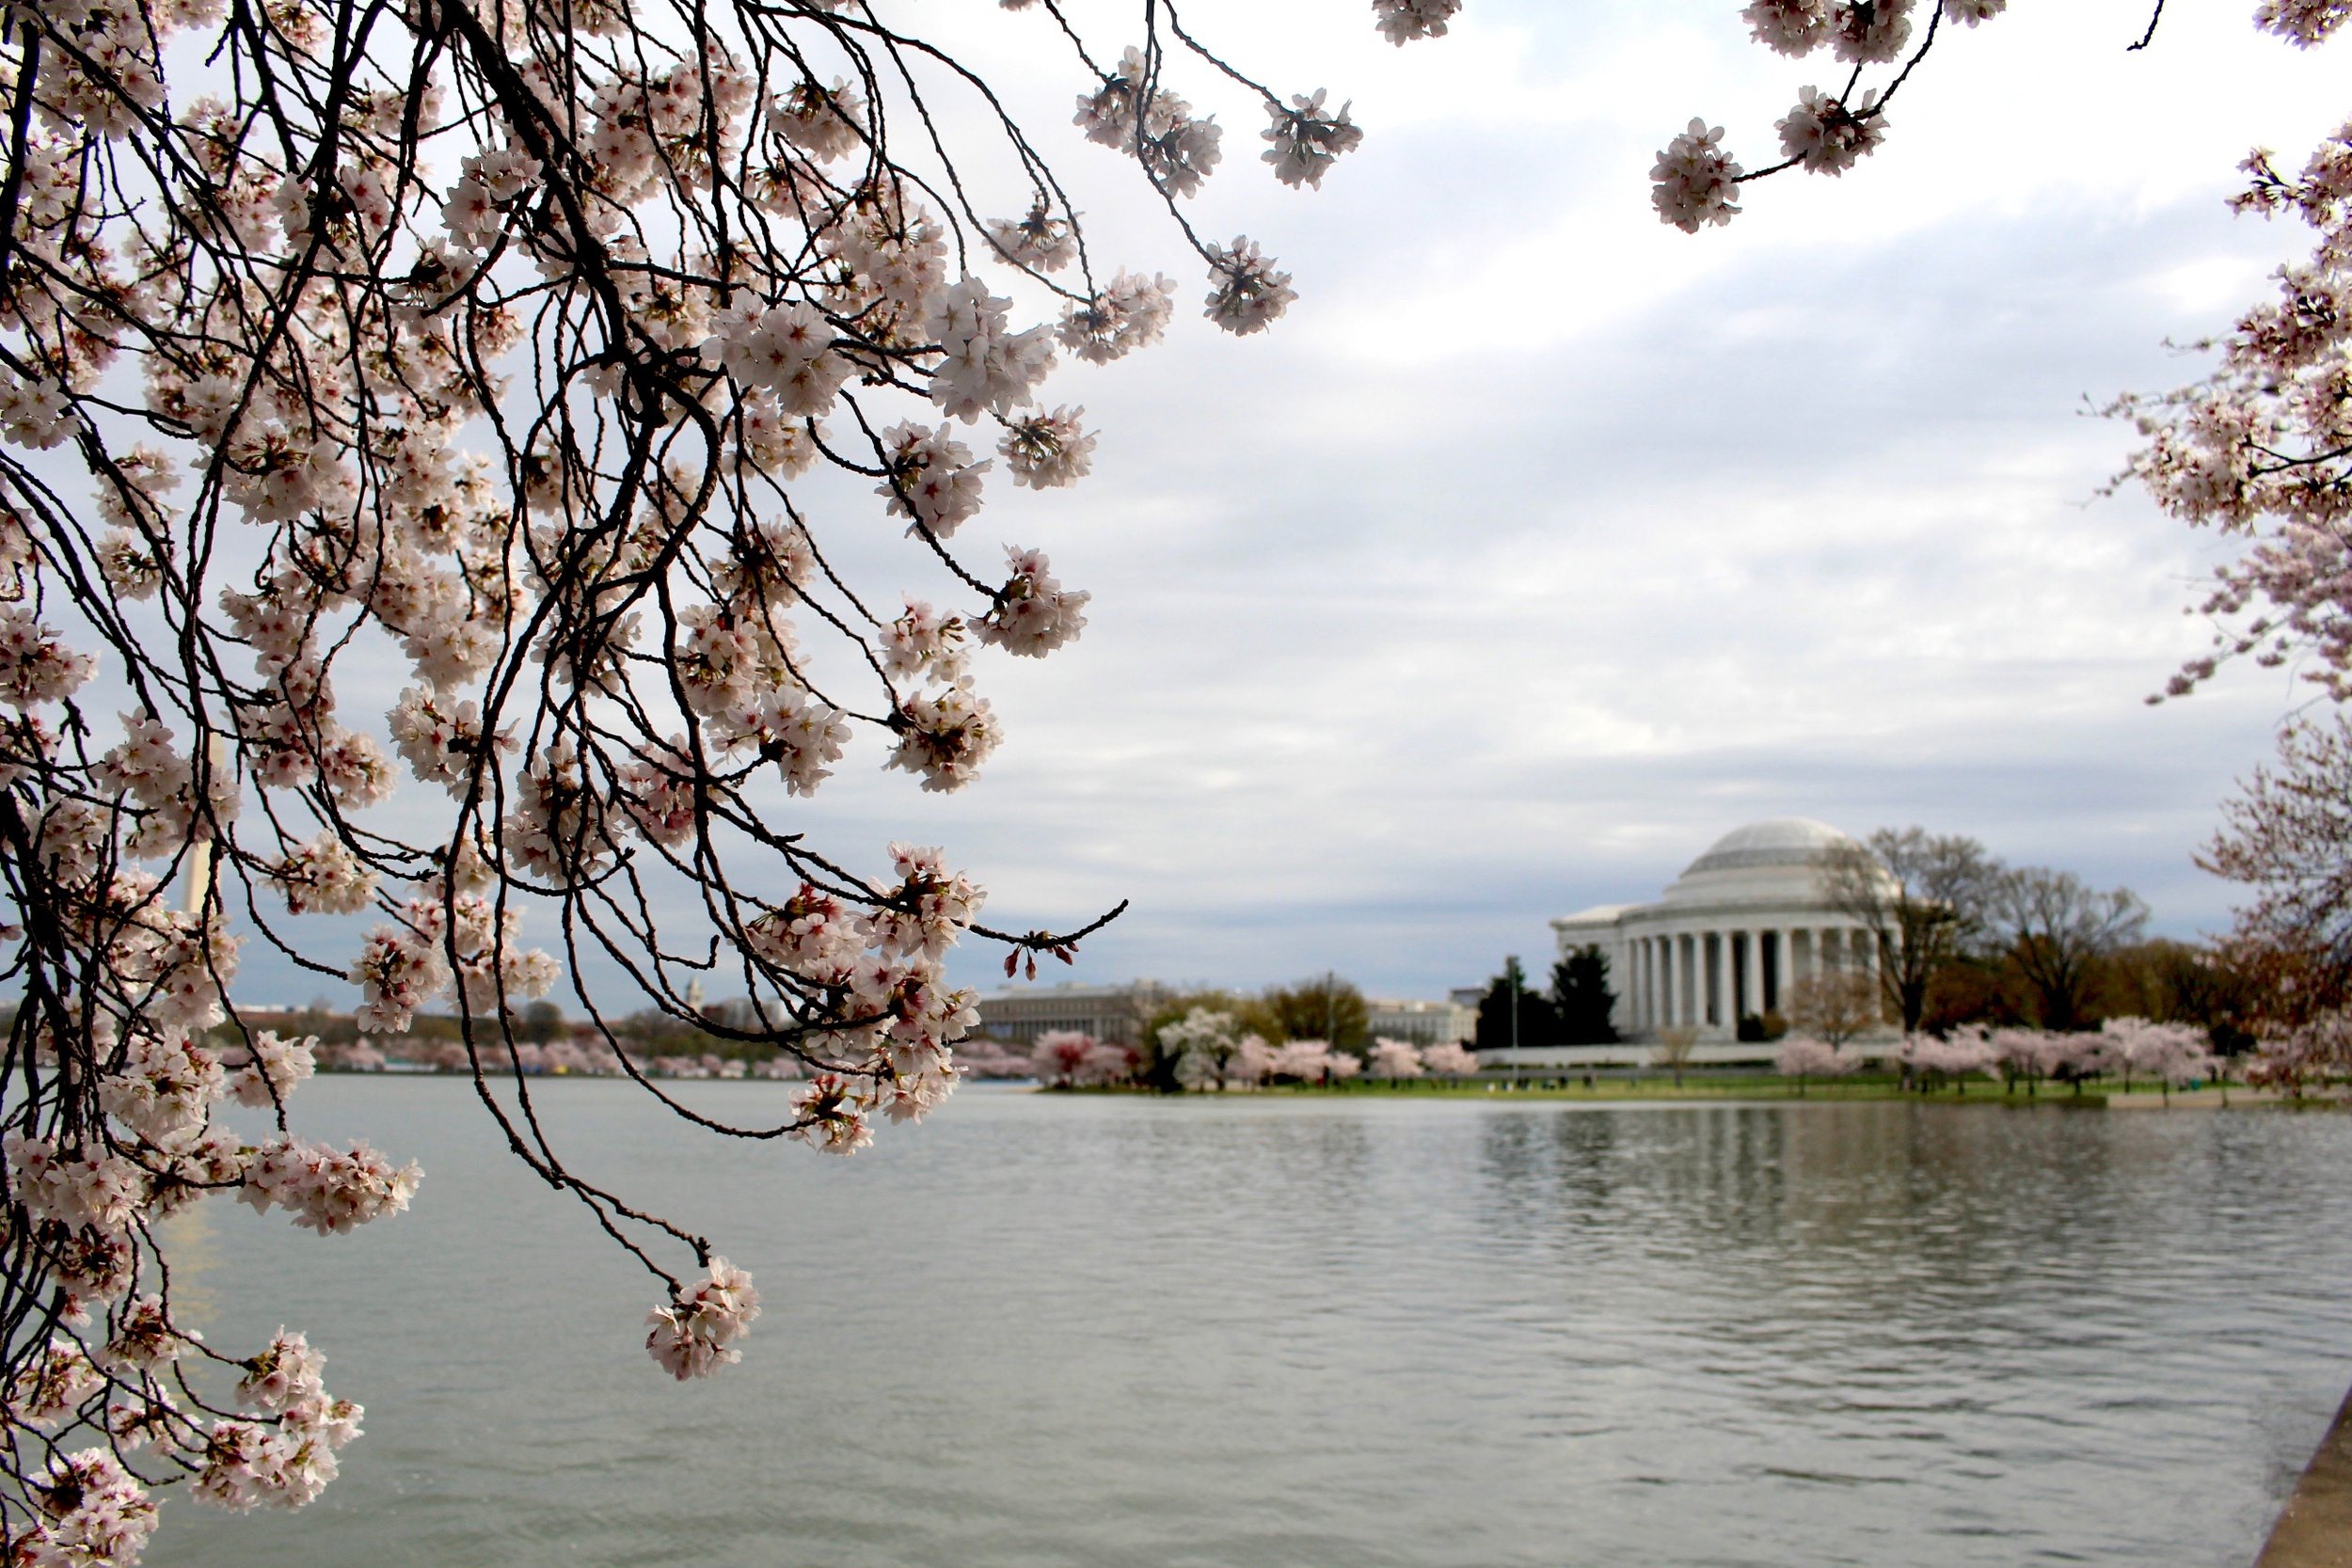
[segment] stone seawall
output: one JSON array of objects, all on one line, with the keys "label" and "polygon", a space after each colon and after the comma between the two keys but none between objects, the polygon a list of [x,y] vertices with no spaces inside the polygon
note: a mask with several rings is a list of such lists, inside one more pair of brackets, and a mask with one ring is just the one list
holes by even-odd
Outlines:
[{"label": "stone seawall", "polygon": [[2352,1395],[2347,1397],[2280,1517],[2254,1568],[2352,1568]]}]

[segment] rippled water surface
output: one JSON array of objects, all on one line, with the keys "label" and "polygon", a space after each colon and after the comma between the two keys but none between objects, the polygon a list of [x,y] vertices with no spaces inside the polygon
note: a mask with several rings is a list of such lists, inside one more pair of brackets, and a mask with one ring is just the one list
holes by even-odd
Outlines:
[{"label": "rippled water surface", "polygon": [[[337,1079],[295,1100],[299,1132],[360,1132],[428,1168],[414,1212],[350,1237],[321,1240],[217,1203],[179,1237],[181,1287],[215,1344],[249,1347],[283,1320],[327,1351],[329,1387],[369,1408],[341,1481],[301,1515],[230,1517],[170,1501],[154,1568],[769,1564],[811,1568],[1423,1568],[2104,1563],[2243,1568],[2352,1378],[2352,1117],[2258,1112],[2135,1114],[1896,1104],[1593,1108],[1407,1099],[1122,1100],[968,1090],[932,1121],[849,1162],[687,1136],[622,1085],[548,1083],[538,1096],[552,1130],[583,1165],[703,1229],[756,1274],[767,1303],[743,1364],[709,1385],[671,1385],[639,1347],[652,1282],[502,1152],[461,1083]],[[707,1110],[782,1105],[775,1085],[690,1085]]]}]

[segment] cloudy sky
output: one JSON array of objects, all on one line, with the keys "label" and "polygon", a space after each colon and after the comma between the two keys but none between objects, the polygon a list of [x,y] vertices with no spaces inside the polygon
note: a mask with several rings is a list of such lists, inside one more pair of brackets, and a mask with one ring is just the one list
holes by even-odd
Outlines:
[{"label": "cloudy sky", "polygon": [[[981,788],[942,806],[899,787],[859,790],[848,831],[928,819],[1020,926],[1133,897],[1134,911],[1088,949],[1081,974],[1260,985],[1332,966],[1379,993],[1436,994],[1548,947],[1547,918],[1590,903],[1649,897],[1718,834],[1760,816],[1812,815],[1852,832],[1916,822],[2142,893],[2161,931],[2186,936],[2225,923],[2231,893],[2190,863],[2222,800],[2299,695],[2289,678],[2247,668],[2185,704],[2142,701],[2207,634],[2182,611],[2221,546],[2167,520],[2136,493],[2099,499],[2133,435],[2089,405],[2192,378],[2198,360],[2166,345],[2224,327],[2301,235],[2227,213],[2237,161],[2257,142],[2300,156],[2350,109],[2332,64],[2253,34],[2247,0],[2172,9],[2151,50],[2132,55],[2145,5],[2024,0],[1996,24],[1948,38],[1899,103],[1883,153],[1840,181],[1787,175],[1753,187],[1740,220],[1695,238],[1659,226],[1647,206],[1647,167],[1667,135],[1703,112],[1752,166],[1769,161],[1776,118],[1820,69],[1754,46],[1728,0],[1569,5],[1473,0],[1451,37],[1396,51],[1356,24],[1359,5],[1295,0],[1273,33],[1262,6],[1187,7],[1186,24],[1276,82],[1353,97],[1366,144],[1309,196],[1231,161],[1200,199],[1209,231],[1248,230],[1295,272],[1303,299],[1266,337],[1236,341],[1187,320],[1155,354],[1061,381],[1104,427],[1096,477],[1057,505],[983,515],[1049,546],[1064,575],[1097,593],[1085,641],[1041,668],[989,675],[1011,736]],[[1102,182],[1117,160],[1081,146],[1061,160],[1073,178]],[[1141,221],[1118,231],[1126,255],[1162,256]]]},{"label": "cloudy sky", "polygon": [[2346,112],[2340,60],[2255,36],[2248,0],[2173,8],[2151,50],[2133,55],[2147,0],[2022,0],[1997,23],[1949,37],[1898,103],[1885,150],[1841,181],[1786,175],[1753,188],[1740,220],[1695,238],[1659,226],[1646,199],[1654,151],[1697,112],[1753,166],[1772,160],[1772,123],[1826,63],[1784,61],[1748,41],[1734,0],[1473,0],[1447,39],[1391,49],[1358,0],[1193,0],[1184,21],[1263,80],[1352,99],[1367,138],[1315,194],[1287,190],[1255,162],[1257,106],[1202,78],[1173,84],[1228,125],[1227,163],[1193,205],[1206,234],[1250,233],[1294,273],[1302,299],[1270,334],[1237,341],[1195,318],[1200,267],[1136,197],[1133,166],[1066,130],[1075,76],[1038,62],[1043,18],[974,7],[921,13],[1007,90],[1088,214],[1096,257],[1179,275],[1184,309],[1165,345],[1107,369],[1065,368],[1048,400],[1083,402],[1102,435],[1091,481],[1041,499],[1004,484],[974,528],[1049,549],[1063,578],[1095,593],[1084,641],[1049,661],[983,661],[1009,738],[977,788],[946,800],[877,770],[870,741],[796,826],[876,871],[888,838],[941,843],[991,889],[993,923],[1071,925],[1124,897],[1133,911],[1088,947],[1074,977],[1263,986],[1331,967],[1381,995],[1435,995],[1549,947],[1548,917],[1597,902],[1648,898],[1722,832],[1762,816],[1814,816],[1852,832],[1915,822],[2145,895],[2160,931],[2187,936],[2225,923],[2231,893],[2190,863],[2222,800],[2300,694],[2288,677],[2247,668],[2186,703],[2143,704],[2206,633],[2182,611],[2221,545],[2169,523],[2136,494],[2099,498],[2133,436],[2086,410],[2117,393],[2190,380],[2199,361],[2165,344],[2224,327],[2301,235],[2226,212],[2237,160],[2257,142],[2299,159]]}]

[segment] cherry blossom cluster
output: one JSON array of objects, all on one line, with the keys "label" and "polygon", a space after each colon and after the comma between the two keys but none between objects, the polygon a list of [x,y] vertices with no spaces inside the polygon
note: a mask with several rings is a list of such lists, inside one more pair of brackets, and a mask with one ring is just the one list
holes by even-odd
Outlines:
[{"label": "cherry blossom cluster", "polygon": [[[956,1043],[976,1021],[947,952],[967,936],[1063,958],[1091,927],[993,931],[978,924],[982,895],[935,850],[892,846],[890,873],[872,881],[818,851],[801,803],[853,760],[961,788],[1005,742],[981,678],[998,654],[1039,658],[1078,640],[1090,598],[1041,549],[985,534],[991,494],[1067,487],[1089,477],[1098,436],[1051,383],[1067,359],[1100,366],[1161,341],[1184,286],[1156,271],[1099,267],[1041,137],[1004,117],[999,96],[936,50],[911,50],[864,7],[353,0],[72,0],[8,9],[0,88],[20,108],[0,151],[0,858],[15,903],[0,959],[20,998],[0,1073],[11,1085],[1,1346],[14,1481],[0,1481],[0,1555],[13,1561],[128,1562],[153,1526],[150,1483],[181,1481],[207,1500],[295,1506],[331,1481],[358,1411],[326,1399],[297,1333],[243,1368],[233,1412],[156,1380],[180,1357],[224,1358],[174,1325],[151,1221],[230,1192],[325,1237],[405,1210],[420,1176],[362,1142],[306,1140],[287,1124],[288,1101],[319,1065],[318,1046],[247,1027],[234,983],[253,952],[342,975],[370,1038],[403,1036],[439,1008],[469,1073],[521,1069],[516,1016],[563,984],[624,975],[625,1013],[648,1005],[766,1053],[776,1125],[723,1130],[849,1152],[885,1124],[919,1120],[953,1089]],[[1004,19],[1066,49],[1083,137],[1132,160],[1205,277],[1202,315],[1256,333],[1296,300],[1292,279],[1254,239],[1198,239],[1183,204],[1196,200],[1224,161],[1211,100],[1264,106],[1275,180],[1318,187],[1362,129],[1322,91],[1281,93],[1146,8],[1140,38],[1085,39],[1057,17]],[[728,1364],[757,1306],[748,1275],[575,1172],[545,1140],[516,1141],[532,1167],[618,1232],[666,1283],[651,1349],[682,1377]],[[1374,23],[1396,42],[1445,33],[1455,0],[1377,0]],[[870,491],[866,522],[840,517],[823,473]],[[215,1123],[231,1102],[276,1122],[257,1144]],[[843,544],[887,518],[891,566]],[[579,1053],[650,1078],[611,1035]],[[690,1285],[652,1255],[683,1247],[709,1273]],[[704,980],[724,976],[723,1016],[703,1008]]]},{"label": "cherry blossom cluster", "polygon": [[2278,270],[2276,297],[2247,311],[2217,343],[2218,366],[2206,381],[2167,395],[2122,400],[2114,411],[2134,420],[2146,441],[2125,473],[2174,516],[2244,539],[2244,548],[2216,570],[2212,590],[2193,610],[2219,626],[2209,653],[2188,660],[2169,685],[2168,695],[2185,695],[2237,656],[2274,667],[2300,657],[2304,674],[2338,703],[2352,699],[2352,588],[2347,588],[2345,537],[2352,521],[2352,414],[2343,391],[2352,372],[2352,122],[2314,150],[2299,171],[2283,172],[2269,152],[2256,150],[2243,166],[2250,180],[2236,200],[2239,210],[2298,218],[2315,234],[2312,257]]},{"label": "cherry blossom cluster", "polygon": [[[2076,1086],[2108,1075],[2121,1078],[2127,1088],[2134,1076],[2155,1080],[2169,1089],[2212,1075],[2217,1068],[2207,1033],[2197,1026],[2126,1017],[2106,1020],[2099,1031],[2054,1031],[2019,1027],[1961,1029],[1947,1037],[1915,1034],[1903,1039],[1896,1059],[1908,1072],[1925,1079],[1957,1084],[1970,1077],[1999,1077],[2013,1090],[2053,1080]],[[1822,1074],[1820,1066],[1791,1067],[1785,1058],[1782,1071]]]},{"label": "cherry blossom cluster", "polygon": [[[10,1561],[82,1565],[135,1563],[157,1519],[153,1487],[183,1481],[199,1500],[232,1509],[302,1506],[335,1477],[338,1450],[359,1433],[359,1406],[329,1397],[321,1380],[324,1359],[300,1334],[282,1331],[257,1354],[242,1360],[219,1353],[173,1321],[152,1223],[213,1193],[236,1193],[262,1210],[281,1203],[324,1234],[405,1209],[421,1177],[413,1164],[397,1169],[361,1145],[349,1155],[303,1146],[282,1132],[286,1099],[313,1072],[315,1041],[256,1033],[231,1060],[178,1028],[135,1028],[89,1058],[105,1069],[96,1087],[97,1122],[43,1134],[14,1125],[0,1140],[0,1168],[6,1171],[8,1243],[24,1284],[54,1291],[51,1307],[34,1314],[46,1338],[10,1359],[0,1421],[17,1472],[37,1478],[0,1509]],[[277,1141],[253,1147],[213,1122],[215,1107],[230,1101],[275,1111],[281,1130]],[[228,1407],[206,1403],[174,1368],[192,1354],[238,1373]],[[56,1437],[79,1426],[104,1444],[67,1452]]]},{"label": "cherry blossom cluster", "polygon": [[[1652,171],[1653,203],[1662,221],[1691,233],[1726,222],[1739,214],[1741,183],[1793,168],[1835,177],[1844,173],[1885,140],[1887,103],[1947,24],[1972,28],[2006,10],[2008,0],[1751,0],[1740,13],[1756,42],[1783,57],[1803,58],[1826,53],[1842,87],[1804,86],[1792,109],[1778,123],[1781,160],[1750,172],[1724,145],[1724,130],[1696,118],[1661,151]],[[1855,91],[1871,68],[1893,68],[1885,86]]]},{"label": "cherry blossom cluster", "polygon": [[1858,1054],[1832,1042],[1806,1036],[1793,1035],[1783,1039],[1775,1051],[1775,1068],[1780,1074],[1799,1079],[1801,1093],[1805,1079],[1837,1077],[1857,1070],[1864,1059]]},{"label": "cherry blossom cluster", "polygon": [[708,1262],[706,1278],[678,1291],[672,1302],[648,1313],[647,1351],[658,1363],[679,1381],[711,1374],[719,1366],[739,1362],[741,1352],[734,1347],[759,1313],[759,1297],[749,1274],[716,1256]]}]

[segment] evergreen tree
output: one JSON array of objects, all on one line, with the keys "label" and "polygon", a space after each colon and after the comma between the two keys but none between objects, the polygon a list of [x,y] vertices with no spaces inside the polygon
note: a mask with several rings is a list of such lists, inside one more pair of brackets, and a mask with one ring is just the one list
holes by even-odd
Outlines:
[{"label": "evergreen tree", "polygon": [[1557,1019],[1557,1042],[1569,1045],[1615,1043],[1619,1037],[1612,1021],[1616,996],[1609,986],[1609,961],[1597,943],[1575,948],[1553,966],[1551,976],[1551,997]]},{"label": "evergreen tree", "polygon": [[[1529,987],[1525,973],[1516,958],[1507,958],[1503,973],[1493,978],[1480,1005],[1475,1046],[1482,1051],[1512,1046],[1548,1046],[1559,1043],[1559,1017],[1549,996]],[[1512,1024],[1512,1007],[1515,997],[1518,1005],[1518,1027],[1515,1041]]]}]

